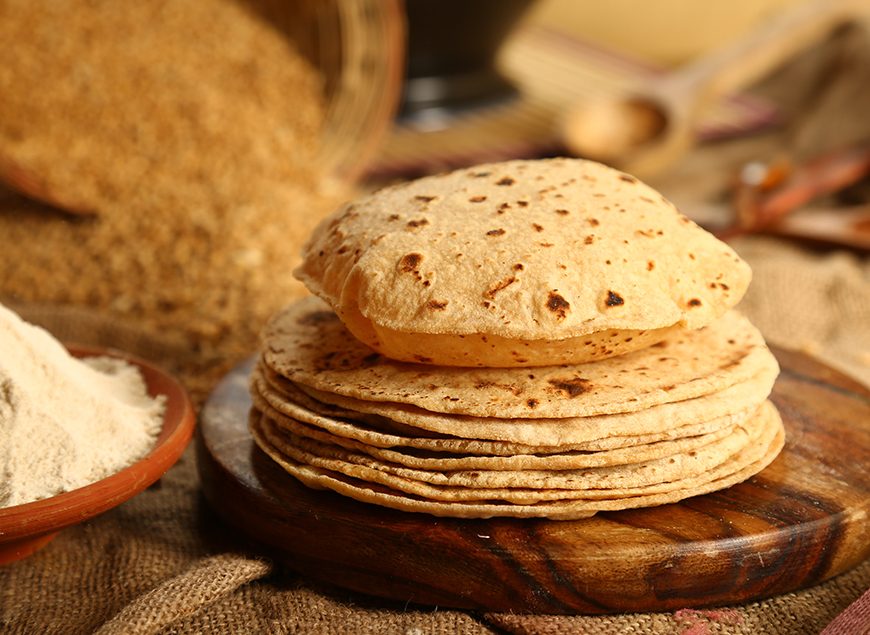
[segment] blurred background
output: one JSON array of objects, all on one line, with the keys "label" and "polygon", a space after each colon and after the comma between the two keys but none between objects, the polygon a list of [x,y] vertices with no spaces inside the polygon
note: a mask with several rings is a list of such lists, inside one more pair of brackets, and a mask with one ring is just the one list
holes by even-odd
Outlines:
[{"label": "blurred background", "polygon": [[592,157],[636,174],[671,198],[684,213],[731,242],[754,268],[754,283],[742,307],[774,343],[804,349],[870,383],[870,31],[866,1],[746,0],[577,2],[570,0],[157,0],[145,3],[69,0],[46,3],[5,0],[0,5],[0,300],[71,340],[115,345],[158,358],[180,373],[199,398],[229,366],[255,349],[257,332],[270,313],[306,291],[291,277],[301,245],[317,221],[349,198],[390,182],[486,161],[566,155]]}]

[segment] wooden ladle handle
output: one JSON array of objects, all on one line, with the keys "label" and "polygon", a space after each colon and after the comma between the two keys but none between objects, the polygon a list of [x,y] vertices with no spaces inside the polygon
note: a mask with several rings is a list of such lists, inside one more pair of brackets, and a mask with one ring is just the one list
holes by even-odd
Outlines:
[{"label": "wooden ladle handle", "polygon": [[861,8],[868,10],[868,4],[862,0],[814,0],[802,3],[769,19],[748,35],[723,48],[718,49],[670,75],[660,82],[655,90],[673,101],[694,97],[696,105],[704,105],[729,93],[742,89],[781,64],[797,53],[823,38],[835,27],[854,19]]},{"label": "wooden ladle handle", "polygon": [[691,146],[697,119],[705,107],[726,94],[744,87],[830,32],[834,27],[855,19],[862,7],[866,9],[865,0],[813,0],[778,14],[741,39],[663,77],[658,77],[626,95],[579,104],[569,110],[561,123],[563,139],[568,150],[578,155],[611,163],[640,176],[647,176],[666,167]]}]

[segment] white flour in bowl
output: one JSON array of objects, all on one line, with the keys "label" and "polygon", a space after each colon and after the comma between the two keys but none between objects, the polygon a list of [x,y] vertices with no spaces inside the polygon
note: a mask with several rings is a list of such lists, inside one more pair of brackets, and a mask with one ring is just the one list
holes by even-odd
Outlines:
[{"label": "white flour in bowl", "polygon": [[165,399],[149,397],[141,374],[135,366],[121,360],[105,357],[78,360],[69,355],[64,347],[46,331],[23,321],[14,313],[0,304],[0,508],[31,502],[84,486],[111,475],[146,455],[154,445],[161,428]]}]

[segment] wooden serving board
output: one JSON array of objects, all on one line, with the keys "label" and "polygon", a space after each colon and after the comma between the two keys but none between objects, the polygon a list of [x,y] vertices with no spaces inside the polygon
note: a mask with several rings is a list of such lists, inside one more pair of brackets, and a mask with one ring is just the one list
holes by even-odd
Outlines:
[{"label": "wooden serving board", "polygon": [[261,543],[271,554],[308,577],[356,591],[402,601],[450,607],[537,613],[596,613],[667,610],[744,602],[807,587],[850,569],[870,555],[870,390],[803,354],[774,349],[783,369],[772,396],[784,419],[788,439],[781,455],[761,474],[730,489],[655,508],[602,513],[590,519],[571,521],[512,519],[464,520],[401,512],[353,501],[329,491],[311,490],[294,481],[254,445],[246,429],[248,408],[247,379],[251,362],[234,369],[212,394],[203,414],[198,436],[199,469],[205,496],[224,519]]}]

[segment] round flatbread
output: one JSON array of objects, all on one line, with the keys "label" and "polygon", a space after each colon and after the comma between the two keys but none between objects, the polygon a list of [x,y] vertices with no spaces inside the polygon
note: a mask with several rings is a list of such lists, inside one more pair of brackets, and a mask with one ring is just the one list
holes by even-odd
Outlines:
[{"label": "round flatbread", "polygon": [[606,498],[595,500],[581,497],[574,499],[525,504],[494,500],[466,501],[446,501],[434,500],[349,476],[324,468],[318,468],[290,458],[270,443],[263,430],[260,413],[252,409],[250,423],[252,434],[259,447],[292,476],[308,486],[317,489],[328,489],[357,500],[403,511],[428,513],[437,516],[468,518],[488,518],[497,516],[518,517],[544,517],[556,520],[588,518],[598,512],[652,506],[676,502],[686,498],[723,489],[745,480],[758,473],[773,461],[784,445],[784,434],[781,419],[773,406],[767,404],[758,411],[775,430],[773,440],[764,448],[759,459],[748,463],[741,459],[742,453],[730,458],[727,464],[736,467],[725,476],[671,491],[644,495]]},{"label": "round flatbread", "polygon": [[[432,412],[510,419],[531,419],[577,417],[633,412],[717,392],[768,371],[775,375],[779,367],[760,334],[745,318],[732,311],[705,328],[682,332],[642,351],[586,364],[517,369],[439,367],[399,362],[383,357],[355,339],[323,301],[310,296],[285,308],[270,321],[263,333],[263,362],[273,371],[302,387],[321,392],[365,401],[401,403]],[[525,443],[558,445],[561,441],[537,441],[533,438],[507,439]],[[473,438],[493,438],[461,434]]]},{"label": "round flatbread", "polygon": [[[735,424],[747,410],[756,408],[770,393],[777,372],[770,370],[721,391],[689,399],[657,405],[640,411],[564,418],[516,419],[493,417],[476,417],[457,414],[432,413],[413,406],[401,404],[363,401],[301,387],[301,392],[323,403],[356,409],[364,417],[377,416],[404,427],[411,434],[411,429],[416,428],[422,433],[431,432],[468,439],[504,441],[533,446],[568,447],[582,447],[591,443],[626,436],[660,435],[664,438],[678,438],[685,435],[672,432],[685,426],[712,423],[711,428]],[[285,411],[291,407],[284,404]]]},{"label": "round flatbread", "polygon": [[740,300],[750,282],[750,269],[733,250],[678,212],[664,197],[635,178],[597,163],[576,159],[552,159],[483,165],[389,187],[345,206],[318,226],[305,248],[296,276],[335,310],[353,334],[370,347],[391,358],[440,365],[515,367],[587,362],[644,348],[679,329],[695,329],[714,321]]},{"label": "round flatbread", "polygon": [[[730,413],[710,420],[669,427],[647,433],[635,434],[628,430],[620,431],[616,425],[609,425],[605,437],[555,445],[539,445],[497,440],[461,437],[432,431],[400,423],[382,416],[351,411],[318,401],[295,387],[288,391],[278,388],[256,370],[250,381],[251,392],[257,404],[267,406],[282,416],[322,429],[328,434],[359,441],[369,446],[385,448],[405,447],[427,451],[489,456],[545,455],[569,452],[598,452],[704,435],[717,432],[736,423]],[[549,424],[571,426],[571,419],[548,420],[541,420],[542,430]],[[449,425],[449,416],[428,412],[429,416],[443,418],[445,427]],[[744,401],[738,400],[730,404],[729,411]],[[520,425],[530,423],[524,419]],[[754,399],[745,402],[757,403]],[[560,433],[559,438],[567,438]]]},{"label": "round flatbread", "polygon": [[[427,443],[407,443],[413,439],[399,438],[402,443],[386,446],[369,444],[369,440],[382,443],[387,435],[369,430],[355,422],[338,420],[296,408],[299,418],[290,417],[272,405],[274,400],[256,393],[253,397],[254,405],[280,428],[295,435],[365,453],[373,457],[400,465],[424,469],[453,470],[529,469],[552,470],[574,469],[631,463],[686,453],[718,440],[732,433],[733,429],[758,409],[753,408],[739,416],[730,416],[710,423],[712,430],[698,434],[672,439],[632,444],[621,448],[591,451],[545,446],[543,452],[537,452],[538,448],[505,443],[514,452],[491,455],[464,452],[465,447],[480,450],[480,442],[472,439],[418,439]],[[336,429],[344,434],[337,435],[329,431]]]},{"label": "round flatbread", "polygon": [[[550,456],[548,462],[539,461],[537,457],[482,457],[474,457],[478,463],[484,458],[494,459],[486,467],[468,468],[463,466],[464,457],[436,457],[390,452],[390,459],[368,453],[361,448],[351,449],[323,438],[317,439],[297,434],[265,413],[264,425],[270,435],[270,442],[282,448],[285,453],[299,461],[390,485],[378,479],[385,475],[439,486],[496,489],[525,488],[555,490],[592,490],[640,487],[656,483],[669,482],[698,476],[709,472],[761,436],[764,421],[759,418],[756,411],[719,438],[689,445],[676,453],[645,459],[643,453],[622,452],[616,457],[611,454],[603,463],[589,466],[572,466],[570,460],[559,466],[560,458],[572,459],[585,457]],[[357,471],[350,473],[341,465]],[[614,458],[621,458],[622,462],[613,462]]]},{"label": "round flatbread", "polygon": [[[576,466],[602,464],[604,456],[620,457],[629,453],[652,452],[659,456],[673,455],[663,448],[687,448],[701,437],[718,438],[755,411],[767,395],[761,391],[759,400],[726,402],[728,391],[717,400],[702,397],[684,404],[680,417],[672,414],[677,409],[667,405],[644,411],[637,416],[613,415],[575,419],[542,420],[538,422],[522,421],[523,430],[541,439],[560,438],[565,442],[558,445],[536,445],[481,439],[470,434],[463,437],[432,433],[401,424],[398,430],[391,429],[389,420],[382,418],[372,427],[371,417],[359,417],[341,409],[329,415],[304,406],[298,401],[304,401],[317,410],[317,402],[298,391],[292,396],[276,392],[256,373],[250,387],[254,404],[276,421],[286,420],[286,426],[312,431],[297,434],[319,437],[315,430],[320,430],[323,438],[339,444],[373,453],[380,449],[385,457],[410,452],[420,456],[461,455],[469,469],[477,469],[496,457],[516,462],[520,456],[535,456],[539,462],[558,461],[577,461]],[[464,418],[458,422],[451,422],[449,416],[440,415],[444,427],[469,434],[481,429],[478,420]],[[723,402],[729,407],[722,415],[705,411],[705,403],[717,407],[716,401]],[[681,424],[692,419],[692,412],[699,417],[713,416],[710,420]],[[512,421],[502,421],[496,424],[510,432]],[[608,435],[600,439],[576,440],[594,436],[599,433]],[[745,404],[743,410],[733,411],[738,404]],[[636,421],[648,413],[646,422]],[[636,423],[644,423],[642,428],[630,424]],[[535,423],[540,423],[540,430],[535,431]]]}]

